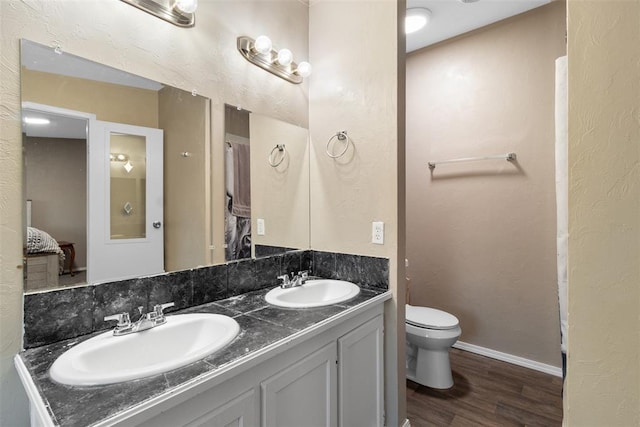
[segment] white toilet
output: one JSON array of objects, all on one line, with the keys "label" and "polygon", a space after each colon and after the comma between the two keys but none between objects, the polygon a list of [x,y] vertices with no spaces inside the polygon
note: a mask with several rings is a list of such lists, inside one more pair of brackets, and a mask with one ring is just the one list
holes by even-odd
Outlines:
[{"label": "white toilet", "polygon": [[407,378],[413,381],[426,386],[439,389],[446,389],[453,386],[453,381],[449,357],[449,350],[461,334],[458,318],[444,311],[426,307],[413,306],[406,304],[406,310]]}]

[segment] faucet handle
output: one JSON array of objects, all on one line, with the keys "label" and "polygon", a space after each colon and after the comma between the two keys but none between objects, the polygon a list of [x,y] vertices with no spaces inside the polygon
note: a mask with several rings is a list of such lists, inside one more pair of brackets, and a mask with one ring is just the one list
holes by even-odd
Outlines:
[{"label": "faucet handle", "polygon": [[118,321],[117,326],[117,328],[121,328],[129,326],[131,324],[130,319],[129,313],[125,312],[117,314],[104,317],[104,321],[111,321],[115,320]]},{"label": "faucet handle", "polygon": [[154,305],[154,311],[158,317],[163,316],[164,316],[163,310],[172,307],[176,306],[174,302],[171,302],[167,303]]},{"label": "faucet handle", "polygon": [[309,275],[309,271],[308,270],[298,271],[298,276],[299,276],[304,280],[308,279]]},{"label": "faucet handle", "polygon": [[284,274],[284,275],[277,276],[277,279],[282,280],[282,283],[279,285],[282,287],[289,285],[290,281],[288,274]]}]

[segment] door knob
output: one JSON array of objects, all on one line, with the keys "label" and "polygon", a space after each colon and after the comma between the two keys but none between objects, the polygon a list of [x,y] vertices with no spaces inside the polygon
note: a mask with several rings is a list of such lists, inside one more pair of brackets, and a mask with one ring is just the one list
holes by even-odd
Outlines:
[{"label": "door knob", "polygon": [[161,222],[159,221],[154,221],[152,224],[155,229],[159,229],[161,226]]}]

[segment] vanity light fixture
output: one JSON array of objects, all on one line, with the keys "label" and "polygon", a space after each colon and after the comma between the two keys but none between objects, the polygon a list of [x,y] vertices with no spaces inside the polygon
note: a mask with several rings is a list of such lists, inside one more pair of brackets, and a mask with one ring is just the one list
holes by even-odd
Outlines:
[{"label": "vanity light fixture", "polygon": [[405,23],[405,34],[410,34],[418,31],[425,27],[428,23],[431,17],[431,10],[424,8],[410,8],[406,10]]},{"label": "vanity light fixture", "polygon": [[183,27],[191,27],[195,25],[195,11],[198,4],[197,0],[120,0],[146,12],[175,25]]},{"label": "vanity light fixture", "polygon": [[129,160],[129,156],[127,154],[121,153],[110,153],[110,160],[113,161],[124,162]]},{"label": "vanity light fixture", "polygon": [[130,161],[130,159],[128,155],[124,153],[110,153],[109,157],[111,162],[125,162],[123,166],[127,173],[130,173],[133,168],[133,166]]},{"label": "vanity light fixture", "polygon": [[262,35],[254,39],[244,36],[238,37],[237,42],[237,49],[248,61],[268,71],[277,76],[295,84],[303,83],[303,79],[311,74],[312,66],[307,62],[303,61],[298,64],[293,61],[293,53],[288,49],[284,49],[277,50],[273,48],[271,40],[266,36]]}]

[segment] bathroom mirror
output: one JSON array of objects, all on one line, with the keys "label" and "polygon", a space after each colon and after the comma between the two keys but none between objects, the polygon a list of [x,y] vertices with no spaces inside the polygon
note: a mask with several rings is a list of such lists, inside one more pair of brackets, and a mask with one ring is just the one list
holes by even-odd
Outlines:
[{"label": "bathroom mirror", "polygon": [[230,105],[225,105],[225,139],[224,148],[225,172],[225,259],[229,261],[250,256],[259,257],[281,253],[291,250],[305,249],[309,247],[309,146],[307,129]]},{"label": "bathroom mirror", "polygon": [[[27,261],[25,292],[109,281],[224,262],[224,224],[216,222],[225,208],[224,190],[224,171],[217,167],[216,156],[224,156],[225,129],[212,129],[211,117],[216,115],[208,98],[137,76],[23,39],[21,46],[21,69],[25,179],[25,251]],[[307,249],[308,245],[308,154],[306,129],[294,127],[302,136],[304,153],[296,153],[296,188],[278,186],[295,178],[290,168],[274,170],[278,174],[263,176],[261,169],[269,159],[260,153],[258,141],[250,157],[251,187],[258,182],[272,183],[251,192],[264,200],[252,201],[252,213],[259,212],[266,224],[266,234],[254,237],[252,249],[241,256],[262,256],[261,247]],[[110,195],[109,200],[114,200],[102,222],[112,223],[139,220],[152,203],[164,210],[136,226],[140,229],[125,240],[111,234],[105,241],[114,255],[124,256],[116,244],[138,244],[161,232],[161,267],[110,276],[93,276],[88,255],[99,251],[90,248],[91,231],[95,224],[89,207],[98,196]],[[149,197],[153,183],[139,166],[158,165],[158,161],[124,148],[116,142],[101,149],[102,156],[97,156],[93,147],[97,127],[106,135],[128,135],[139,137],[145,129],[160,130],[162,142],[160,196]],[[269,212],[272,198],[282,206],[291,207],[302,225],[283,229]],[[90,179],[92,160],[101,166],[110,185],[92,186]],[[293,126],[262,115],[275,128]],[[149,136],[137,144],[150,149],[153,145]],[[292,229],[298,240],[292,240],[288,233]],[[35,241],[42,246],[34,251],[32,246]],[[256,217],[251,215],[250,220],[255,228]],[[260,161],[253,161],[254,155],[263,157]],[[267,127],[256,132],[269,133]],[[137,255],[131,258],[141,265]],[[37,122],[49,121],[47,127]],[[54,240],[46,245],[49,236]]]}]

